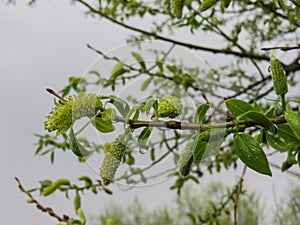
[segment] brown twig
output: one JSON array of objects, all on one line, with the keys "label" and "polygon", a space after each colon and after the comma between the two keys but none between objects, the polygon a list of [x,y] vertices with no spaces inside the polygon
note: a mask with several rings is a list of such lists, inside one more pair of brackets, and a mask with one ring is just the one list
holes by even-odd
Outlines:
[{"label": "brown twig", "polygon": [[239,198],[240,194],[242,190],[243,180],[243,178],[240,179],[242,180],[240,180],[238,188],[236,193],[234,205],[234,225],[237,225],[237,210]]},{"label": "brown twig", "polygon": [[63,98],[56,92],[52,89],[50,88],[46,88],[46,91],[53,95],[62,101],[65,101],[65,99]]},{"label": "brown twig", "polygon": [[68,221],[70,217],[64,214],[65,215],[60,216],[54,212],[52,208],[48,207],[45,207],[40,203],[32,196],[30,192],[26,191],[25,189],[18,178],[16,176],[15,179],[18,184],[18,188],[30,198],[26,201],[29,203],[34,203],[38,209],[49,214],[50,216],[55,218],[60,222],[66,222]]},{"label": "brown twig", "polygon": [[300,49],[300,44],[295,45],[297,46],[281,46],[269,47],[263,48],[260,50],[266,51],[278,49],[282,51],[287,51],[291,50]]}]

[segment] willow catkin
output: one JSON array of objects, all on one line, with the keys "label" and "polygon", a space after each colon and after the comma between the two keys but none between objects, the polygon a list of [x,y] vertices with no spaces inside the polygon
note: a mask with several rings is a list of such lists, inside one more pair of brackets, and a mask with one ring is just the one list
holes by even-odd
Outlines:
[{"label": "willow catkin", "polygon": [[126,149],[126,145],[124,139],[124,135],[120,135],[109,147],[105,153],[105,157],[101,166],[100,171],[100,175],[102,179],[103,184],[106,185],[110,184],[113,180],[116,172],[125,153]]},{"label": "willow catkin", "polygon": [[270,64],[271,74],[273,81],[274,89],[277,95],[282,95],[286,94],[288,90],[287,81],[286,75],[281,63],[275,56],[272,56],[270,60]]},{"label": "willow catkin", "polygon": [[165,97],[164,97],[159,100],[158,109],[158,116],[161,117],[165,117],[174,118],[182,113],[182,105],[181,101],[177,97],[171,96],[167,96]]},{"label": "willow catkin", "polygon": [[193,161],[193,155],[195,143],[195,140],[193,139],[191,139],[187,144],[185,147],[182,151],[179,158],[178,163],[179,169],[179,173],[181,177],[186,177],[189,173],[191,169]]}]

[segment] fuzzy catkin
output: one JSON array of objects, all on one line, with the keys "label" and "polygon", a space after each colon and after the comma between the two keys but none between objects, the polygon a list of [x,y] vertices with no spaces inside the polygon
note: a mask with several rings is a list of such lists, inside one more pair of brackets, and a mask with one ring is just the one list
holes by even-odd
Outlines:
[{"label": "fuzzy catkin", "polygon": [[102,179],[103,184],[106,185],[110,184],[113,180],[116,172],[125,153],[126,149],[126,144],[124,140],[124,135],[120,135],[109,147],[105,153],[105,157],[101,166],[100,171],[100,175]]},{"label": "fuzzy catkin", "polygon": [[286,75],[281,63],[275,56],[272,56],[270,60],[270,65],[271,73],[273,81],[274,89],[277,95],[282,95],[286,94],[288,90],[287,81]]},{"label": "fuzzy catkin", "polygon": [[180,176],[182,177],[186,177],[189,173],[191,169],[193,161],[193,155],[195,144],[195,140],[193,139],[191,140],[190,140],[182,151],[179,158],[178,163]]},{"label": "fuzzy catkin", "polygon": [[158,109],[158,116],[161,117],[165,117],[174,118],[182,113],[182,104],[180,100],[176,97],[172,96],[167,96],[165,97],[164,97],[159,100]]},{"label": "fuzzy catkin", "polygon": [[46,117],[48,120],[44,122],[44,129],[50,132],[56,130],[62,130],[69,127],[77,120],[83,117],[90,117],[94,116],[101,106],[100,97],[92,93],[88,93],[82,92],[77,95],[69,96],[64,100],[60,100],[59,102],[55,103],[55,106]]}]

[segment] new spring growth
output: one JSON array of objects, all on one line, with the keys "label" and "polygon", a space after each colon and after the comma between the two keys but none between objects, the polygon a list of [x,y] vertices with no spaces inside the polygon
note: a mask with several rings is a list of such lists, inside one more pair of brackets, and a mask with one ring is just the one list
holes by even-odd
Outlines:
[{"label": "new spring growth", "polygon": [[61,130],[67,129],[72,126],[75,121],[83,117],[90,117],[94,116],[101,107],[100,97],[95,94],[82,92],[77,95],[69,96],[65,99],[61,99],[57,102],[55,102],[55,106],[46,117],[47,121],[44,122],[44,129],[50,132],[56,130],[60,131]]},{"label": "new spring growth", "polygon": [[165,117],[174,118],[182,113],[182,104],[180,100],[176,97],[172,96],[167,96],[165,97],[164,97],[159,100],[158,109],[158,116],[161,117]]}]

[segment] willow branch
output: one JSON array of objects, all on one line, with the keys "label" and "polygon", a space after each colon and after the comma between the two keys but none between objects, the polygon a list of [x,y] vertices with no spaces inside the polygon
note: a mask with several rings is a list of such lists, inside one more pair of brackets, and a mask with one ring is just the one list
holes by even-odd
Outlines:
[{"label": "willow branch", "polygon": [[295,45],[297,46],[284,46],[268,47],[263,48],[260,50],[266,51],[278,49],[282,51],[288,51],[298,49],[300,49],[300,44]]},{"label": "willow branch", "polygon": [[27,201],[29,203],[34,203],[38,209],[49,214],[50,216],[55,218],[60,222],[66,222],[68,221],[70,217],[66,215],[59,216],[59,215],[54,212],[52,208],[43,206],[43,205],[36,200],[31,194],[31,193],[25,190],[25,189],[18,178],[16,176],[15,179],[18,184],[18,188],[21,189],[19,190],[26,194],[29,198]]},{"label": "willow branch", "polygon": [[[185,122],[173,120],[165,121],[158,120],[154,121],[140,120],[127,119],[123,117],[119,116],[116,116],[114,120],[116,122],[121,122],[129,125],[131,129],[136,129],[144,127],[148,127],[165,128],[183,130],[194,130],[203,131],[216,128],[235,128],[235,127],[237,123],[234,121],[212,124],[196,124]],[[255,125],[260,125],[258,122],[250,120],[242,120],[238,122],[238,126],[250,127],[257,126]],[[287,122],[285,118],[283,117],[277,117],[269,119],[273,124],[280,124],[285,123]],[[57,97],[62,100],[64,100],[62,97],[53,90],[49,88],[45,89],[51,94]],[[95,116],[100,117],[102,117],[102,113],[100,112]]]},{"label": "willow branch", "polygon": [[76,0],[76,2],[78,2],[87,7],[91,12],[96,14],[120,26],[130,30],[136,32],[146,35],[155,39],[164,41],[192,49],[205,51],[213,53],[217,53],[221,54],[232,55],[243,58],[250,58],[260,60],[269,61],[269,57],[265,55],[261,55],[249,53],[240,52],[229,49],[228,48],[224,49],[211,48],[203,46],[193,44],[179,41],[174,39],[169,38],[156,34],[157,33],[147,31],[127,24],[123,23],[119,21],[92,7],[91,5],[86,2],[82,0]]},{"label": "willow branch", "polygon": [[[233,128],[237,125],[235,121],[221,123],[211,124],[195,124],[184,122],[174,120],[164,121],[159,121],[161,120],[155,121],[133,120],[132,119],[126,120],[126,119],[122,117],[116,116],[115,121],[116,122],[128,123],[132,129],[136,129],[144,127],[148,127],[165,128],[183,130],[194,130],[203,131],[216,128]],[[252,127],[257,125],[261,125],[258,122],[250,120],[241,120],[243,121],[239,121],[238,125],[241,126],[248,127]],[[270,121],[274,124],[279,124],[286,123],[286,119],[283,117],[274,117],[276,118],[271,118]]]}]

